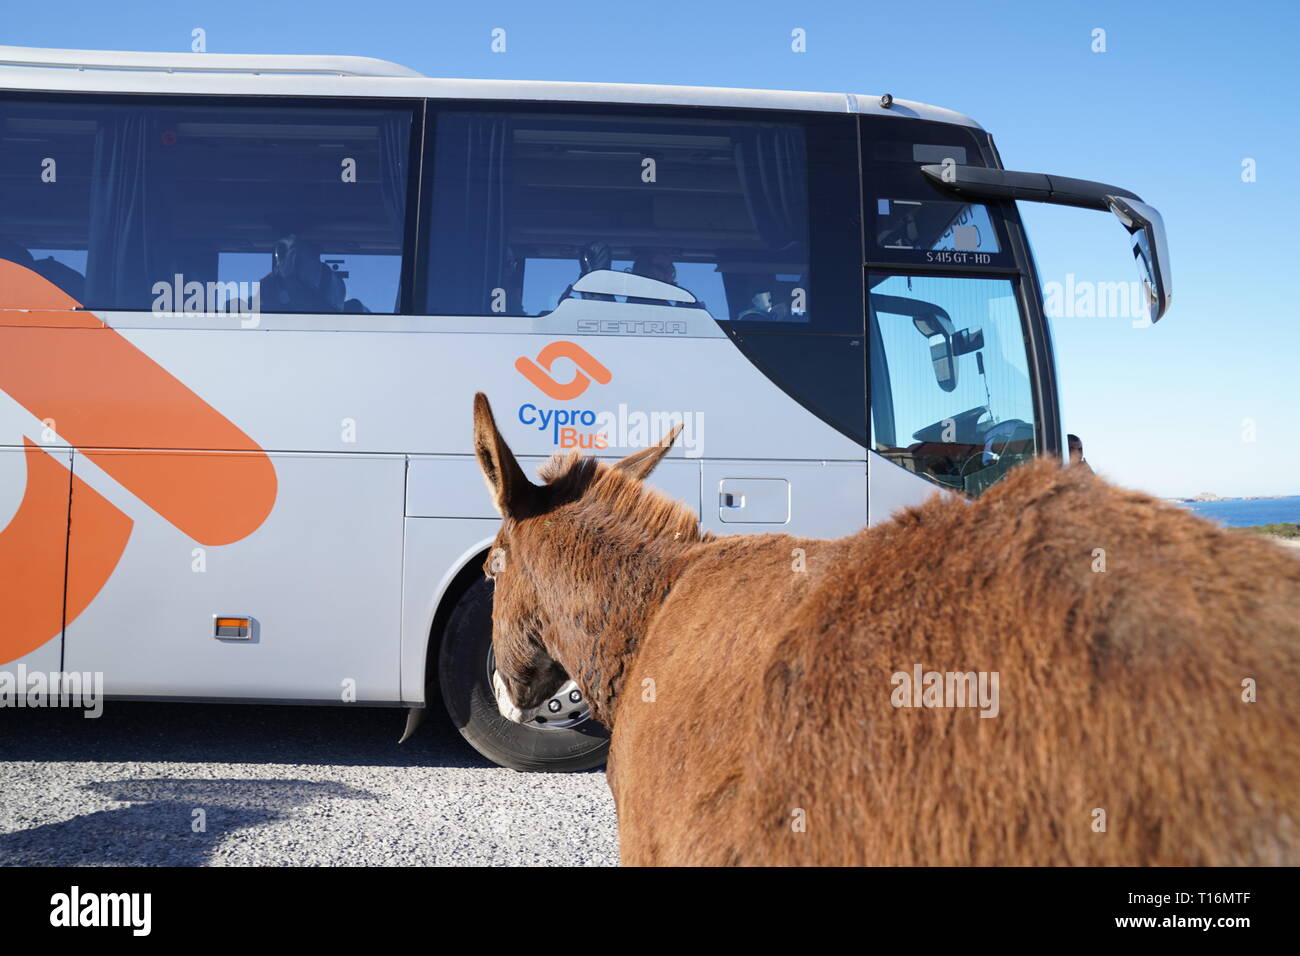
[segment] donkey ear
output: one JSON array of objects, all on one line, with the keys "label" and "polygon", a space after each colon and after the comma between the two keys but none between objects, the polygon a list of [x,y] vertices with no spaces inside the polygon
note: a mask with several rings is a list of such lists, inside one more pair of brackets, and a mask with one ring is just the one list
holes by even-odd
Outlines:
[{"label": "donkey ear", "polygon": [[657,443],[628,456],[617,463],[614,468],[625,472],[640,480],[645,480],[666,454],[683,428],[683,424],[679,423],[663,438]]},{"label": "donkey ear", "polygon": [[504,517],[517,517],[527,512],[536,488],[527,478],[499,431],[486,395],[480,392],[474,397],[474,449],[498,511]]}]

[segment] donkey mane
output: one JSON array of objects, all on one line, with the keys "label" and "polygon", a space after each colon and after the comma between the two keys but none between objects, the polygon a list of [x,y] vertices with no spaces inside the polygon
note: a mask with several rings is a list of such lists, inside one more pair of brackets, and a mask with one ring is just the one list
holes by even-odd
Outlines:
[{"label": "donkey mane", "polygon": [[548,499],[543,510],[549,510],[562,504],[580,501],[583,511],[601,509],[619,521],[631,523],[650,538],[668,538],[684,544],[714,540],[714,535],[700,530],[697,515],[685,504],[645,484],[637,478],[605,462],[572,452],[552,456],[539,470],[538,475],[545,481]]}]

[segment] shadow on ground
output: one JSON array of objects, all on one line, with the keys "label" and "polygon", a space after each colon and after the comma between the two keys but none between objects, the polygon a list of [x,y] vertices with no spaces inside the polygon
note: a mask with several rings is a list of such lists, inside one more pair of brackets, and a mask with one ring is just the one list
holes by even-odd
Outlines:
[{"label": "shadow on ground", "polygon": [[264,780],[147,778],[134,780],[94,782],[81,789],[128,805],[95,811],[64,821],[0,835],[0,861],[5,865],[51,866],[56,865],[166,865],[185,866],[205,864],[218,842],[239,830],[282,818],[291,810],[324,798],[366,800],[377,799],[369,792],[340,783],[285,779]]}]

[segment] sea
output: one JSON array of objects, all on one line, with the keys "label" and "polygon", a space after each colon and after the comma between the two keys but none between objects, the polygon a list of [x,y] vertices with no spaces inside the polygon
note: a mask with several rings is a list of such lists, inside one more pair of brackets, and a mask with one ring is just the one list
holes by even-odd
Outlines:
[{"label": "sea", "polygon": [[1177,503],[1202,516],[1230,527],[1243,527],[1284,522],[1300,523],[1300,495],[1281,498],[1257,499],[1237,499],[1203,502],[1181,502]]}]

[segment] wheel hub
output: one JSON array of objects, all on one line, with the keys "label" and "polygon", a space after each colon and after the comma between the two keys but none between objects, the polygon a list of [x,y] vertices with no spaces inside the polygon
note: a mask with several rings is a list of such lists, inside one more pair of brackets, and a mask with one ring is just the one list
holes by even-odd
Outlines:
[{"label": "wheel hub", "polygon": [[570,680],[562,685],[542,706],[532,722],[534,725],[548,729],[563,729],[570,728],[589,719],[590,715],[589,705],[574,681]]},{"label": "wheel hub", "polygon": [[[537,708],[536,712],[526,725],[545,730],[559,730],[572,728],[588,720],[591,716],[590,707],[574,680],[568,680]],[[490,685],[496,669],[494,652],[489,648],[487,663],[488,676]]]}]

